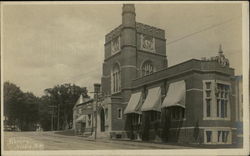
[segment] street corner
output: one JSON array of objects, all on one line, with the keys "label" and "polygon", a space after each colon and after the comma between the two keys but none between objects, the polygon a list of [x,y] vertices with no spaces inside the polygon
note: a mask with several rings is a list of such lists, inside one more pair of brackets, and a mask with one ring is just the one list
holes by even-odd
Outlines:
[{"label": "street corner", "polygon": [[5,150],[44,150],[44,144],[42,143],[27,137],[8,137],[10,138],[5,138],[5,142],[4,146]]}]

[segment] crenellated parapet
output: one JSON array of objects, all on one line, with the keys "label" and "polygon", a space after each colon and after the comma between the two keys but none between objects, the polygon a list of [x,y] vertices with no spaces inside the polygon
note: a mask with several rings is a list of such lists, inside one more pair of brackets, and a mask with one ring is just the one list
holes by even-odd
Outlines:
[{"label": "crenellated parapet", "polygon": [[[161,29],[148,25],[136,22],[136,29],[137,33],[139,33],[149,35],[156,38],[163,39],[165,40],[165,31],[162,29]],[[105,43],[109,42],[113,39],[119,36],[121,33],[123,26],[124,25],[120,25],[105,36]]]},{"label": "crenellated parapet", "polygon": [[107,43],[111,41],[113,39],[119,36],[120,36],[122,29],[123,26],[121,25],[119,26],[118,27],[114,29],[109,33],[105,36],[105,43]]},{"label": "crenellated parapet", "polygon": [[152,36],[156,38],[165,39],[165,31],[162,29],[157,28],[155,27],[140,23],[136,22],[136,29],[137,33],[140,33]]}]

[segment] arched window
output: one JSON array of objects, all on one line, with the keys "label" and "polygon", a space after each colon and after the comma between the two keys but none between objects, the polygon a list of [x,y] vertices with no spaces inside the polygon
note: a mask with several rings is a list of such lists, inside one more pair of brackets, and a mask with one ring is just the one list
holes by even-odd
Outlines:
[{"label": "arched window", "polygon": [[112,93],[115,93],[120,91],[121,89],[121,75],[120,68],[118,64],[115,64],[112,71],[111,76],[112,76],[111,81],[111,87]]},{"label": "arched window", "polygon": [[152,74],[154,70],[153,67],[152,63],[149,61],[147,61],[143,63],[141,70],[142,76],[144,76]]}]

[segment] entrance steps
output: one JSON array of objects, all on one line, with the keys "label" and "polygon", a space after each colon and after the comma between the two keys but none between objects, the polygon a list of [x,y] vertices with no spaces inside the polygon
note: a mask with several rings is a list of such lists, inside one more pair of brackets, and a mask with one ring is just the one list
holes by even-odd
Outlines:
[{"label": "entrance steps", "polygon": [[107,132],[100,132],[98,133],[97,131],[97,138],[100,139],[106,139],[110,138],[109,135],[109,133]]},{"label": "entrance steps", "polygon": [[[110,132],[97,132],[96,139],[109,139],[110,138],[109,133]],[[93,134],[87,138],[89,139],[94,139],[95,137],[95,133],[91,133]]]},{"label": "entrance steps", "polygon": [[84,137],[88,137],[91,136],[91,132],[84,132],[82,136]]}]

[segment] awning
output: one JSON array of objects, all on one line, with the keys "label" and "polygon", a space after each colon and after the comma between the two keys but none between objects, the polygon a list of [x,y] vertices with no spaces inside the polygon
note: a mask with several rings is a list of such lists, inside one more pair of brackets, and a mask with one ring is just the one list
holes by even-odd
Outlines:
[{"label": "awning", "polygon": [[137,92],[132,94],[125,110],[124,109],[124,114],[133,113],[139,113],[138,110],[139,103],[141,98],[141,94],[142,94],[141,92]]},{"label": "awning", "polygon": [[148,90],[148,93],[146,98],[141,108],[141,111],[151,111],[149,110],[159,111],[161,110],[160,105],[161,107],[161,88],[159,87],[154,87],[156,88],[152,88]]},{"label": "awning", "polygon": [[185,102],[186,92],[186,88],[185,81],[183,80],[181,81],[175,82],[170,84],[169,87],[167,94],[162,104],[162,108],[165,107],[175,106],[179,106],[185,108]]},{"label": "awning", "polygon": [[76,122],[86,122],[86,115],[83,115],[79,116],[76,120]]}]

